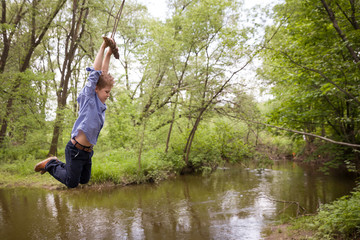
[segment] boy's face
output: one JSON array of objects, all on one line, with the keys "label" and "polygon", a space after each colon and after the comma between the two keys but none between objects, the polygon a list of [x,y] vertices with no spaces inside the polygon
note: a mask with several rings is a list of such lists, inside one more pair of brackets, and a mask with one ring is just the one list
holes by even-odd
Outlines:
[{"label": "boy's face", "polygon": [[96,86],[95,91],[98,97],[102,103],[106,103],[104,102],[109,98],[111,89],[112,88],[107,86],[99,90],[98,86],[97,88]]}]

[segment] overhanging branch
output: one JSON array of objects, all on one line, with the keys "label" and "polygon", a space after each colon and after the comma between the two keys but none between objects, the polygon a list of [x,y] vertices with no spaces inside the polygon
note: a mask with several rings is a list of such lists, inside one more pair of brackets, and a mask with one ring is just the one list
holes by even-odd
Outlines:
[{"label": "overhanging branch", "polygon": [[239,119],[243,121],[251,123],[265,126],[278,129],[279,130],[287,131],[290,132],[303,135],[309,136],[321,139],[323,140],[334,144],[346,146],[354,148],[360,148],[360,145],[358,144],[348,143],[344,142],[336,141],[332,139],[311,133],[309,133],[301,131],[289,129],[272,125],[265,123],[254,121],[236,116],[233,116],[229,114],[225,114],[228,116],[234,118]]},{"label": "overhanging branch", "polygon": [[360,148],[360,146],[359,144],[355,144],[343,142],[336,141],[332,139],[327,138],[322,136],[310,133],[285,128],[272,125],[264,123],[257,122],[243,119],[242,120],[250,122],[256,124],[262,125],[273,128],[286,131],[291,132],[298,134],[309,136],[321,139],[328,142],[335,144],[347,146],[355,148]]}]

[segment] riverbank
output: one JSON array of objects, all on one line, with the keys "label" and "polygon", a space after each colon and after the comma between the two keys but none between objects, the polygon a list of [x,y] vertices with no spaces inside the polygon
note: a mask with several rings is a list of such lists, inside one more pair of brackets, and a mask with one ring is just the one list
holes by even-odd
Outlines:
[{"label": "riverbank", "polygon": [[24,187],[29,188],[27,187],[38,188],[51,189],[51,190],[55,189],[59,189],[63,188],[63,185],[53,178],[51,177],[47,174],[42,175],[38,174],[33,174],[25,175],[21,174],[11,173],[4,171],[0,168],[0,188],[5,188]]},{"label": "riverbank", "polygon": [[315,214],[306,216],[301,216],[298,218],[291,220],[284,224],[270,226],[263,231],[265,240],[273,240],[292,239],[296,240],[305,239],[340,239],[338,240],[347,239],[360,239],[360,184],[348,195],[342,197],[330,203],[321,205]]},{"label": "riverbank", "polygon": [[264,239],[265,240],[300,240],[313,239],[314,235],[315,235],[315,231],[308,229],[299,229],[296,227],[291,223],[285,223],[287,224],[273,225],[269,226],[263,231]]}]

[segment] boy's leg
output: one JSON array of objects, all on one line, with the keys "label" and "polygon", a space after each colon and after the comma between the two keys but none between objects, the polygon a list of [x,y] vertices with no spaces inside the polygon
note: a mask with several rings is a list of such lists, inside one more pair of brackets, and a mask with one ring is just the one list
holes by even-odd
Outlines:
[{"label": "boy's leg", "polygon": [[47,173],[46,172],[45,167],[47,164],[48,163],[52,160],[58,161],[57,157],[53,156],[54,157],[50,157],[36,164],[34,170],[36,172],[41,172],[41,174]]},{"label": "boy's leg", "polygon": [[67,164],[71,163],[71,157],[70,153],[69,144],[66,145],[65,152],[66,164],[60,161],[54,161],[50,160],[46,165],[46,166],[45,170],[49,172],[49,174],[62,183],[66,185],[67,173]]},{"label": "boy's leg", "polygon": [[[83,167],[80,179],[80,184],[85,184],[89,182],[91,174],[91,170],[92,164],[90,159],[86,164],[83,165]],[[91,157],[90,158],[91,160]]]},{"label": "boy's leg", "polygon": [[67,186],[73,188],[71,187],[76,187],[79,183],[84,184],[89,182],[91,173],[91,158],[93,154],[93,152],[88,152],[81,150],[77,149],[70,140],[69,144],[70,146],[69,156],[70,154],[71,160],[70,164],[66,164],[68,177],[66,183]]},{"label": "boy's leg", "polygon": [[46,166],[46,170],[56,179],[70,188],[75,188],[79,184],[81,175],[83,171],[83,167],[88,161],[90,153],[85,152],[78,149],[70,141],[67,145],[65,150],[66,164],[59,161],[50,161]]},{"label": "boy's leg", "polygon": [[56,179],[62,183],[65,184],[66,174],[65,164],[64,163],[60,161],[50,160],[47,164],[45,170]]},{"label": "boy's leg", "polygon": [[93,155],[93,151],[90,153],[88,153],[87,160],[84,162],[80,178],[80,184],[85,184],[89,182],[91,174],[91,171],[92,163],[91,159]]}]

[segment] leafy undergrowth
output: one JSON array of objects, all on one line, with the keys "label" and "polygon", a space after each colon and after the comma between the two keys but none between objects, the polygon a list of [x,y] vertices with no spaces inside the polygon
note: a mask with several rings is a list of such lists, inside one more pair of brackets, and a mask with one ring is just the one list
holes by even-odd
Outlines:
[{"label": "leafy undergrowth", "polygon": [[360,187],[358,186],[352,193],[351,195],[342,197],[331,203],[322,205],[314,216],[304,216],[284,224],[277,225],[266,228],[263,233],[265,235],[264,239],[270,240],[277,239],[302,239],[325,240],[330,240],[334,239],[339,240],[360,239]]},{"label": "leafy undergrowth", "polygon": [[318,239],[360,239],[360,188],[359,185],[351,195],[342,197],[339,199],[329,204],[325,204],[321,206],[318,212],[315,216],[309,218],[307,222],[308,227],[317,231],[315,237]]}]

